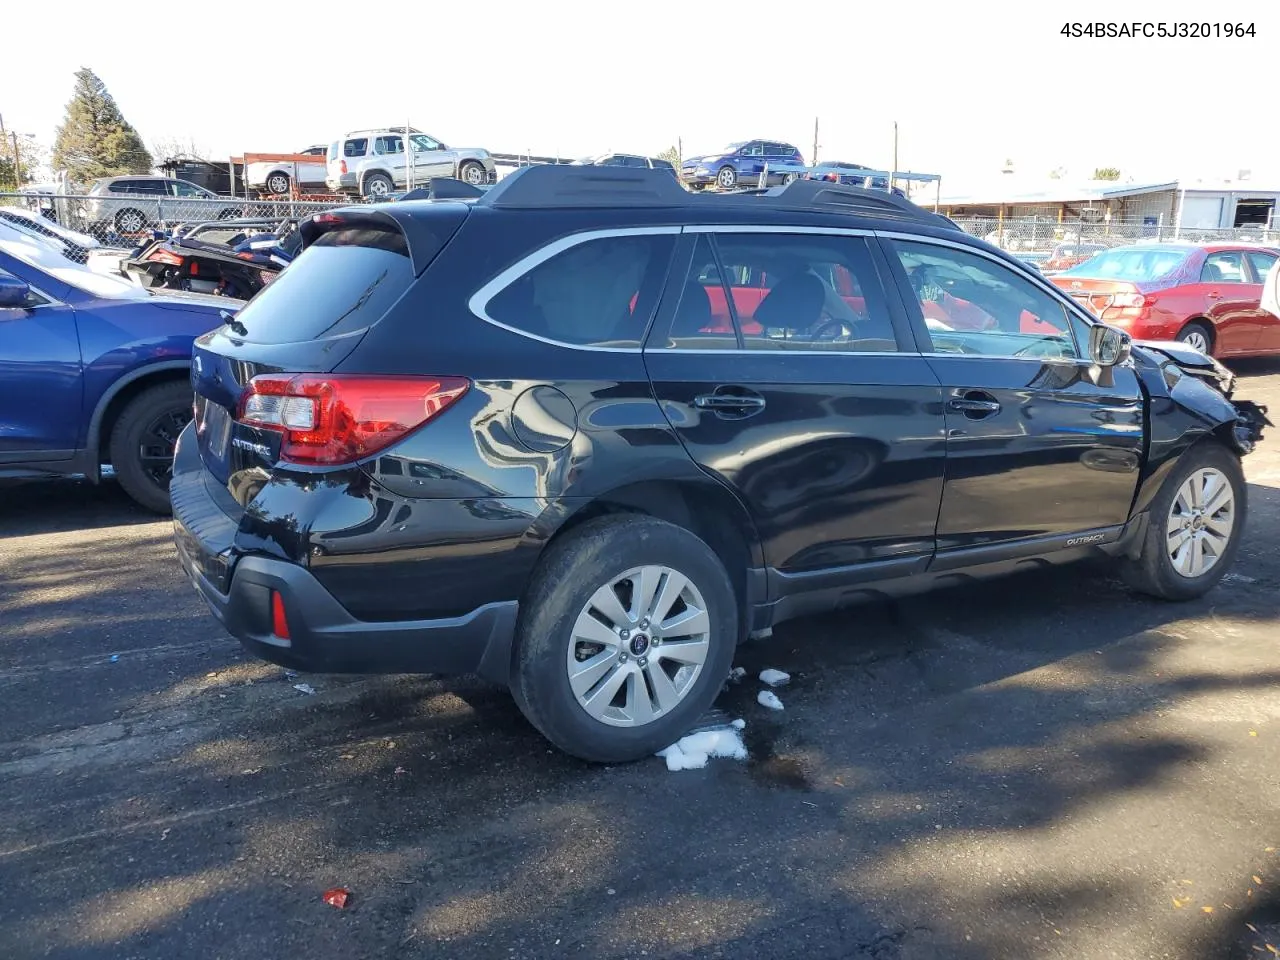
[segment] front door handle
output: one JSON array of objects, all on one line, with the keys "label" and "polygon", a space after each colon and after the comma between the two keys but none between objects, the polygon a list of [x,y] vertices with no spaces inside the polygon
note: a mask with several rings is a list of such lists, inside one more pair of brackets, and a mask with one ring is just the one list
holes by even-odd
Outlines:
[{"label": "front door handle", "polygon": [[1212,291],[1205,294],[1206,299],[1214,299],[1212,300],[1220,299],[1222,295],[1216,291]]},{"label": "front door handle", "polygon": [[1000,412],[1002,406],[991,395],[981,391],[968,391],[961,396],[951,398],[948,402],[948,408],[954,411],[963,413],[967,417],[971,419],[980,419]]},{"label": "front door handle", "polygon": [[720,388],[715,393],[696,396],[693,401],[695,407],[711,411],[723,417],[740,418],[752,415],[764,409],[766,400],[756,393],[734,388]]}]

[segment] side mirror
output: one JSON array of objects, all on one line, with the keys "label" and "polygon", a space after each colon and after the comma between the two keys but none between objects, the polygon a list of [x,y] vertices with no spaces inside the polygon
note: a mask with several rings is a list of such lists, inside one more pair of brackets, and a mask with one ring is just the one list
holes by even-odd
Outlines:
[{"label": "side mirror", "polygon": [[0,276],[0,308],[20,308],[27,305],[30,294],[30,289],[28,284],[14,277],[8,276]]},{"label": "side mirror", "polygon": [[1123,362],[1129,358],[1131,350],[1131,338],[1128,333],[1117,328],[1101,324],[1091,326],[1089,342],[1089,351],[1092,362],[1102,367],[1112,367]]}]

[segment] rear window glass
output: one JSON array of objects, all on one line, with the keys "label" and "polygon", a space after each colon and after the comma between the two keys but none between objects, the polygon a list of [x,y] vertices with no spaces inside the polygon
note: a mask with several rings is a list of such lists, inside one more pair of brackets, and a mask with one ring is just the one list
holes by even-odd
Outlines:
[{"label": "rear window glass", "polygon": [[1132,281],[1154,281],[1170,274],[1182,266],[1187,254],[1180,250],[1136,249],[1120,249],[1098,253],[1082,264],[1063,272],[1062,276],[1078,276],[1099,279],[1110,279]]},{"label": "rear window glass", "polygon": [[348,335],[372,326],[398,301],[415,279],[404,236],[396,230],[347,228],[331,230],[320,237],[241,310],[236,319],[245,326],[244,340],[256,343],[289,343]]},{"label": "rear window glass", "polygon": [[581,346],[638,347],[642,341],[658,300],[673,247],[672,235],[611,235],[578,243],[537,264],[491,298],[484,309],[490,319],[509,327],[557,342]]}]

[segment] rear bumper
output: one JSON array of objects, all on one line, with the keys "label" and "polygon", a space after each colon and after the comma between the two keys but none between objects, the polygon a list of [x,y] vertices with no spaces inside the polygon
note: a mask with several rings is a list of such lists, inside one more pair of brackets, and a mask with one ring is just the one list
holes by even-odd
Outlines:
[{"label": "rear bumper", "polygon": [[[479,674],[499,684],[507,681],[518,606],[515,600],[486,603],[462,615],[442,619],[371,621],[355,618],[307,568],[287,560],[253,554],[242,556],[235,546],[239,524],[214,497],[188,428],[179,441],[170,491],[177,553],[189,579],[224,628],[257,657],[300,671],[343,673],[400,673]],[[285,611],[288,638],[275,635],[272,617],[272,592],[279,594]]]},{"label": "rear bumper", "polygon": [[[299,671],[341,673],[399,673],[480,674],[498,683],[506,683],[517,610],[516,601],[491,603],[455,619],[367,623],[353,618],[306,569],[287,562],[258,556],[241,557],[229,576],[228,593],[222,593],[201,567],[200,559],[192,557],[189,537],[178,536],[178,552],[189,578],[222,625],[255,656]],[[273,634],[271,608],[273,591],[281,596],[290,636],[286,639]]]}]

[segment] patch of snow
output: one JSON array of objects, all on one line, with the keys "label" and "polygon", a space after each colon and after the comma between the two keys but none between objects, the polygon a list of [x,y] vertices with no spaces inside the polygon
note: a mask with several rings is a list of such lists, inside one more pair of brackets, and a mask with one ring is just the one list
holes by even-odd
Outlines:
[{"label": "patch of snow", "polygon": [[787,684],[791,679],[789,673],[770,668],[762,671],[759,676],[760,681],[771,687],[776,687]]},{"label": "patch of snow", "polygon": [[745,668],[738,666],[732,668],[729,674],[729,679],[734,682],[742,681],[746,674]]},{"label": "patch of snow", "polygon": [[675,744],[658,752],[657,756],[664,758],[669,771],[704,768],[711,757],[720,757],[741,760],[747,759],[747,751],[739,731],[745,726],[745,721],[737,720],[729,727],[698,732],[684,737]]},{"label": "patch of snow", "polygon": [[1235,582],[1249,584],[1257,583],[1257,579],[1243,574],[1235,573],[1227,573],[1222,578],[1222,582]]},{"label": "patch of snow", "polygon": [[771,691],[765,690],[759,692],[757,699],[759,704],[769,709],[779,711],[783,710],[784,706],[777,696]]},{"label": "patch of snow", "polygon": [[733,728],[737,730],[741,730],[745,728],[746,723],[744,719],[739,718],[734,720],[731,724]]},{"label": "patch of snow", "polygon": [[317,692],[311,685],[304,683],[293,684],[293,689],[297,690],[302,693],[308,695],[313,695]]}]

